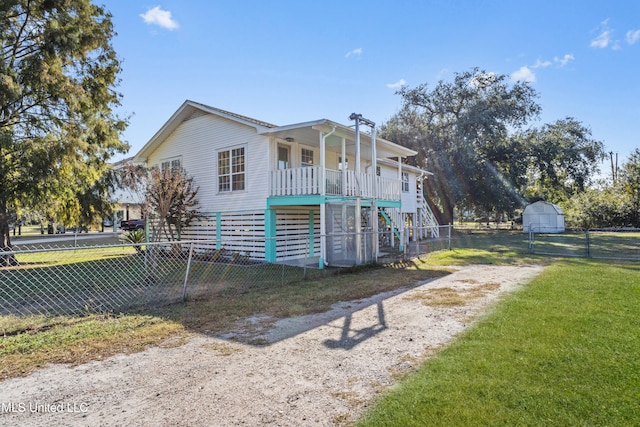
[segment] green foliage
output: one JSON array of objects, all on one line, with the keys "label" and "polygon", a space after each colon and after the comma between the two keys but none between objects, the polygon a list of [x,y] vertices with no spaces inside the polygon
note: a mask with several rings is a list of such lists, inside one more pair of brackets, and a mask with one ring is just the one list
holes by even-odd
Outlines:
[{"label": "green foliage", "polygon": [[566,215],[565,221],[567,225],[574,227],[594,228],[615,227],[640,227],[640,149],[636,149],[622,166],[618,178],[612,183],[601,183],[596,187],[588,188],[583,192],[576,193],[569,199],[561,203]]},{"label": "green foliage", "polygon": [[133,244],[135,249],[137,253],[141,253],[144,251],[140,245],[146,243],[146,230],[131,230],[124,233],[120,236],[120,240],[124,241],[124,242]]},{"label": "green foliage", "polygon": [[470,207],[488,212],[511,212],[523,203],[508,180],[504,178],[506,169],[518,165],[515,156],[519,153],[510,146],[511,142],[507,137],[509,129],[522,126],[539,113],[540,107],[535,101],[538,93],[525,82],[509,83],[509,77],[475,69],[456,74],[453,82],[440,81],[431,91],[425,83],[413,89],[404,88],[398,92],[403,98],[403,108],[381,128],[382,136],[418,151],[417,164],[436,174],[426,182],[429,199],[438,201],[447,222],[452,222],[453,209]]},{"label": "green foliage", "polygon": [[3,46],[0,65],[0,232],[3,236],[2,246],[10,246],[10,240],[5,228],[7,211],[18,208],[43,211],[51,219],[63,215],[71,223],[79,223],[85,209],[96,204],[77,200],[96,184],[107,167],[107,162],[115,153],[125,152],[128,146],[120,141],[120,134],[126,127],[126,121],[114,114],[113,109],[120,105],[121,95],[113,89],[119,84],[120,63],[111,45],[111,39],[115,34],[109,13],[87,0],[49,1],[45,0],[11,0],[0,4],[0,42]]},{"label": "green foliage", "polygon": [[454,209],[461,211],[472,211],[482,216],[510,217],[529,200],[543,199],[557,203],[585,190],[603,155],[603,144],[591,138],[590,130],[571,117],[538,128],[524,130],[524,126],[541,111],[536,101],[537,93],[525,82],[509,83],[509,77],[475,69],[455,75],[454,82],[440,82],[431,90],[424,84],[412,89],[404,88],[398,92],[403,98],[403,105],[400,111],[381,127],[381,135],[418,151],[417,165],[435,173],[426,182],[427,198],[436,202],[443,213],[442,222],[452,222]]},{"label": "green foliage", "polygon": [[528,130],[520,135],[521,146],[522,152],[527,156],[527,180],[526,185],[522,190],[527,199],[544,200],[554,203],[559,203],[585,191],[590,182],[591,177],[598,171],[598,166],[604,155],[604,147],[602,142],[592,139],[590,130],[573,118],[566,118],[550,124],[545,124],[541,128]]},{"label": "green foliage", "polygon": [[490,315],[424,366],[383,399],[359,424],[363,426],[500,425],[536,426],[541,425],[637,425],[640,420],[638,409],[638,383],[640,340],[640,278],[637,265],[629,263],[609,263],[589,261],[568,261],[550,267],[523,290],[511,296]]}]

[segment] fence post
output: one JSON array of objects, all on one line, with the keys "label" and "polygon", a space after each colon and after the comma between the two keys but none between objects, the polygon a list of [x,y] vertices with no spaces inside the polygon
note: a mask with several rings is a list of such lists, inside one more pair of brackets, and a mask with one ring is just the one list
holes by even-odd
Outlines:
[{"label": "fence post", "polygon": [[409,228],[405,226],[403,236],[407,236],[405,237],[404,238],[408,241],[404,244],[403,249],[403,260],[406,260],[407,258],[407,247],[408,247],[410,243],[408,240],[409,240]]},{"label": "fence post", "polygon": [[585,229],[586,245],[586,254],[589,259],[591,257],[590,252],[590,236],[589,229]]},{"label": "fence post", "polygon": [[188,279],[192,258],[194,243],[195,242],[191,242],[189,252],[187,265],[186,269],[184,282],[183,287],[182,298],[183,304],[186,300],[186,294]]},{"label": "fence post", "polygon": [[451,243],[452,225],[450,222],[448,225],[448,250],[451,250],[452,246]]}]

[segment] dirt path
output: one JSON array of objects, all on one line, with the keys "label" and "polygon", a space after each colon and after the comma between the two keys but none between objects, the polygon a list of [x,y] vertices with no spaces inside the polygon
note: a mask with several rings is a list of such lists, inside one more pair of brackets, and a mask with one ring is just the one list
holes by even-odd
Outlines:
[{"label": "dirt path", "polygon": [[[222,337],[193,336],[185,345],[171,348],[156,347],[140,353],[120,356],[71,368],[59,365],[49,367],[24,378],[11,379],[0,384],[0,426],[163,426],[234,425],[315,426],[341,425],[353,419],[380,393],[396,382],[399,374],[409,371],[437,349],[448,343],[503,293],[514,290],[543,270],[537,266],[470,266],[408,291],[381,295],[365,300],[337,304],[330,312],[273,322],[263,318],[248,319],[234,332]],[[464,304],[446,307],[427,305],[429,301],[443,301],[447,298]]]}]

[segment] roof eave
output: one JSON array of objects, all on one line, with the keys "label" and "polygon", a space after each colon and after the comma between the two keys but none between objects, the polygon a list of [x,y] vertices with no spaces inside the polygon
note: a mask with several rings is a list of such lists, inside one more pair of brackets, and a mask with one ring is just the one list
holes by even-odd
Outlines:
[{"label": "roof eave", "polygon": [[259,124],[258,121],[253,121],[231,113],[199,103],[187,99],[143,147],[133,157],[133,162],[146,162],[148,157],[166,137],[174,131],[191,112],[191,109],[196,109],[251,127],[255,128],[258,134],[270,129],[269,126],[276,126],[264,122],[264,125]]}]

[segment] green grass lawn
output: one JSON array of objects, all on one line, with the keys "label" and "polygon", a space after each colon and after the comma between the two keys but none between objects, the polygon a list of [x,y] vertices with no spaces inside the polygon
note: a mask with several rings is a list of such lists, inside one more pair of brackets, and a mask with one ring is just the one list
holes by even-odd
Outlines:
[{"label": "green grass lawn", "polygon": [[[174,304],[128,314],[106,313],[56,316],[0,316],[0,379],[26,374],[50,362],[81,363],[168,342],[179,343],[186,334],[196,332],[214,333],[223,330],[239,318],[263,314],[276,318],[325,311],[335,302],[362,298],[393,289],[412,286],[431,277],[447,273],[441,267],[450,265],[535,263],[548,265],[544,273],[522,290],[509,296],[470,330],[391,391],[360,421],[363,426],[448,425],[640,425],[640,265],[634,263],[541,257],[527,252],[527,236],[521,232],[474,232],[455,234],[453,248],[386,267],[356,269],[341,274],[313,271],[303,280],[302,269],[269,265],[243,268],[193,261],[189,293],[186,304]],[[33,270],[39,274],[62,274],[66,279],[58,290],[72,291],[93,280],[97,285],[112,291],[118,286],[110,278],[134,277],[137,284],[144,264],[131,247],[106,253],[93,252],[81,259],[70,250],[69,257],[45,262],[34,254],[19,255],[22,266],[0,271],[0,288],[11,278],[23,280],[18,272]],[[180,293],[185,266],[184,260],[177,260],[163,277]],[[4,290],[14,297],[36,292],[26,278],[17,289]],[[95,279],[86,271],[101,272]]]},{"label": "green grass lawn", "polygon": [[640,266],[633,263],[612,263],[588,260],[564,260],[551,266],[523,290],[507,298],[494,311],[383,398],[360,422],[359,426],[463,426],[496,425],[510,426],[569,425],[640,425]]}]

